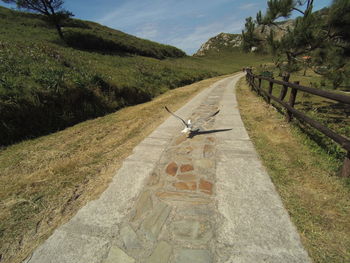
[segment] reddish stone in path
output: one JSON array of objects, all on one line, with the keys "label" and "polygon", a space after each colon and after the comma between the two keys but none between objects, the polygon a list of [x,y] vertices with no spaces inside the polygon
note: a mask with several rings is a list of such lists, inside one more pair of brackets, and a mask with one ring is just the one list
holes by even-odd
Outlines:
[{"label": "reddish stone in path", "polygon": [[182,172],[186,172],[194,170],[193,165],[189,164],[184,164],[186,165],[181,165],[180,170]]},{"label": "reddish stone in path", "polygon": [[168,175],[175,176],[177,172],[178,168],[177,164],[175,162],[171,162],[171,164],[170,162],[166,168],[166,172]]},{"label": "reddish stone in path", "polygon": [[196,190],[196,182],[177,182],[172,185],[178,190]]},{"label": "reddish stone in path", "polygon": [[212,190],[213,184],[211,182],[201,179],[199,185],[199,187],[200,191],[211,195],[212,194]]}]

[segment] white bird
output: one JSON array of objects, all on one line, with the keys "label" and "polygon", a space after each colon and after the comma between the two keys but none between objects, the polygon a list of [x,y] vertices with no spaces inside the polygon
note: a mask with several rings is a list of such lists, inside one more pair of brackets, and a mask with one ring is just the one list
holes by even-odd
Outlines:
[{"label": "white bird", "polygon": [[[181,132],[184,133],[190,132],[191,133],[195,133],[201,130],[201,127],[195,125],[195,123],[192,123],[190,119],[187,122],[183,119],[172,112],[165,106],[165,109],[171,114],[175,117],[182,121],[185,127],[184,128]],[[220,110],[219,110],[214,113],[210,115],[204,119],[200,119],[204,122],[208,120],[210,118],[218,114]]]}]

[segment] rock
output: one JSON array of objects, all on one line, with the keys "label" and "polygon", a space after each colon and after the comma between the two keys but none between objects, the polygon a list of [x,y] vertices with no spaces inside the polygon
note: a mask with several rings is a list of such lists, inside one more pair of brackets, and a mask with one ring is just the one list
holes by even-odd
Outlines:
[{"label": "rock", "polygon": [[203,56],[207,54],[208,52],[213,51],[219,51],[224,48],[224,49],[231,48],[229,49],[234,49],[240,46],[242,42],[242,36],[239,34],[220,33],[216,36],[209,39],[206,43],[202,44],[202,45],[198,51],[193,55],[198,56]]},{"label": "rock", "polygon": [[141,247],[141,244],[136,233],[135,232],[131,227],[130,225],[127,225],[123,227],[120,232],[120,235],[124,243],[125,247],[127,250],[139,248]]},{"label": "rock", "polygon": [[192,174],[180,174],[176,176],[178,177],[177,178],[182,181],[195,181],[197,177],[196,175]]},{"label": "rock", "polygon": [[149,191],[144,191],[141,195],[137,203],[136,202],[135,215],[133,219],[133,220],[137,220],[144,214],[148,211],[152,210],[153,205],[152,203],[151,192]]},{"label": "rock", "polygon": [[172,248],[169,243],[168,243],[164,241],[160,241],[155,249],[151,255],[146,261],[146,263],[167,263],[170,257],[172,250]]},{"label": "rock", "polygon": [[132,259],[134,258],[128,256],[124,251],[119,248],[115,246],[112,246],[110,250],[107,259],[102,263],[114,263],[118,262],[129,263],[135,263],[135,259]]},{"label": "rock", "polygon": [[201,179],[199,183],[199,189],[200,191],[211,195],[212,193],[213,184],[210,182],[203,179]]},{"label": "rock", "polygon": [[186,203],[195,205],[200,204],[207,204],[211,202],[211,200],[200,195],[195,193],[185,192],[164,191],[163,191],[161,192],[157,192],[156,195],[162,200],[166,202],[171,202],[175,201],[186,202]]},{"label": "rock", "polygon": [[205,221],[201,221],[193,219],[184,219],[182,220],[176,221],[171,225],[172,229],[172,233],[174,237],[175,240],[185,241],[189,241],[192,243],[196,243],[200,244],[207,243],[211,238],[213,234],[209,222]]},{"label": "rock", "polygon": [[175,162],[171,162],[171,164],[170,162],[166,168],[166,172],[168,175],[175,176],[177,172],[178,168],[177,164]]},{"label": "rock", "polygon": [[157,239],[160,232],[171,210],[171,206],[170,208],[166,203],[160,202],[154,208],[151,214],[148,215],[144,221],[142,225],[143,229],[147,233],[149,238],[153,239]]},{"label": "rock", "polygon": [[182,173],[185,172],[191,171],[195,169],[194,168],[193,165],[189,164],[184,164],[186,165],[181,165],[180,170]]},{"label": "rock", "polygon": [[192,191],[196,190],[197,186],[196,187],[196,182],[192,182],[194,181],[190,182],[179,182],[173,183],[173,186],[178,190],[192,190]]},{"label": "rock", "polygon": [[182,249],[178,251],[177,251],[175,255],[175,263],[210,263],[212,262],[212,258],[209,251],[205,250],[191,249]]}]

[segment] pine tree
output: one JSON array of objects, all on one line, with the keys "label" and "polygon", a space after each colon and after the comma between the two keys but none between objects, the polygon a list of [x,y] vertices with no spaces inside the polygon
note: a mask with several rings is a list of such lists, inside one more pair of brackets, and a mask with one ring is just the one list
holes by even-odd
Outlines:
[{"label": "pine tree", "polygon": [[255,32],[256,27],[252,17],[248,17],[247,19],[246,17],[245,30],[246,31],[242,31],[242,37],[243,41],[242,43],[242,47],[245,52],[250,52],[253,47],[257,47],[259,46],[261,41],[257,36]]},{"label": "pine tree", "polygon": [[[334,0],[330,7],[313,13],[313,0],[305,0],[301,1],[289,0],[269,0],[267,3],[267,10],[264,15],[260,10],[256,16],[256,22],[263,32],[268,25],[270,30],[270,34],[265,34],[265,40],[275,57],[275,65],[282,71],[289,73],[298,69],[303,65],[305,73],[306,67],[310,67],[317,73],[322,75],[332,82],[334,88],[339,87],[346,79],[346,75],[350,73],[349,59],[350,51],[350,0]],[[277,21],[280,18],[289,18],[294,11],[301,15],[295,19],[294,27],[282,28]],[[284,30],[284,34],[280,39],[276,39],[273,29]]]}]

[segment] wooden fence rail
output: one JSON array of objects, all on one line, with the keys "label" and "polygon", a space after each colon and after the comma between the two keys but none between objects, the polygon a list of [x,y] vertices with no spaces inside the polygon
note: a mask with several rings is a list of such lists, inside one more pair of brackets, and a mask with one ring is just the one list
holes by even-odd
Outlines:
[{"label": "wooden fence rail", "polygon": [[[294,108],[296,97],[299,90],[304,92],[350,105],[350,96],[345,95],[332,92],[309,87],[301,86],[298,81],[293,83],[289,82],[289,76],[284,76],[282,81],[267,77],[253,74],[251,68],[245,68],[247,81],[251,88],[259,94],[259,95],[264,97],[266,101],[270,104],[272,99],[273,100],[283,106],[287,111],[286,119],[289,123],[294,117],[308,124],[333,140],[346,150],[347,154],[341,171],[341,176],[350,177],[350,140],[326,127],[319,122],[311,118]],[[280,85],[281,87],[280,95],[276,97],[272,95],[274,84]],[[269,82],[269,86],[267,91],[262,88],[262,81],[264,80]],[[288,91],[289,87],[291,90],[288,102],[284,101]],[[258,83],[255,82],[257,78]]]}]

